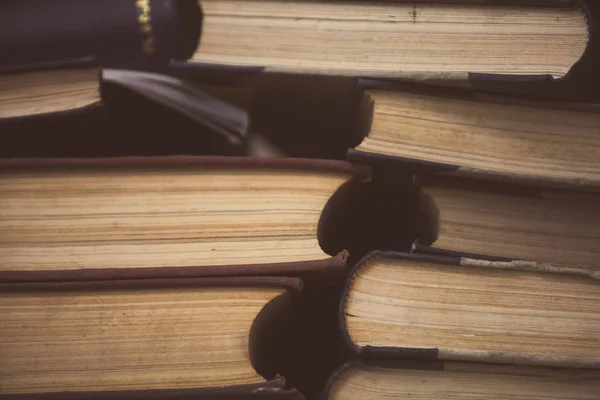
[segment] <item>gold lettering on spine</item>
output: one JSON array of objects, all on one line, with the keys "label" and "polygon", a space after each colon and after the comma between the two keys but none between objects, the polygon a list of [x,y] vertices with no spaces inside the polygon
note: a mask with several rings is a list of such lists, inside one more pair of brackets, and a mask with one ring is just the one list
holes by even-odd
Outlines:
[{"label": "gold lettering on spine", "polygon": [[143,37],[142,42],[142,49],[143,53],[150,55],[155,52],[155,44],[152,25],[151,22],[151,11],[150,0],[136,0],[136,5],[138,13],[139,30]]}]

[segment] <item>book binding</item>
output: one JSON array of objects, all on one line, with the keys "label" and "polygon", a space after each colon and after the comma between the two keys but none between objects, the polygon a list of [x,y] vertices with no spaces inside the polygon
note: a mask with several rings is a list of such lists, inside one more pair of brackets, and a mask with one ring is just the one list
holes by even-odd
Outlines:
[{"label": "book binding", "polygon": [[201,29],[202,14],[197,0],[55,0],[7,0],[2,2],[0,16],[0,48],[4,49],[0,68],[5,68],[88,58],[93,58],[104,67],[161,70],[166,68],[171,59],[187,59],[192,55],[198,45]]}]

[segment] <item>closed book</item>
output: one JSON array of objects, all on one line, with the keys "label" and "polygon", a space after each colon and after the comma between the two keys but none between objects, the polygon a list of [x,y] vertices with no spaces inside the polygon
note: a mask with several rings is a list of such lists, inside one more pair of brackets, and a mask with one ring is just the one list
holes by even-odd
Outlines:
[{"label": "closed book", "polygon": [[0,48],[4,55],[0,63],[0,119],[68,111],[100,103],[100,76],[98,67],[158,71],[164,71],[172,59],[186,60],[192,54],[198,43],[202,18],[197,2],[193,0],[152,1],[148,0],[111,0],[107,1],[87,0],[60,0],[56,1],[38,0],[7,0],[0,5]]},{"label": "closed book", "polygon": [[277,375],[273,353],[287,349],[286,330],[291,317],[291,293],[300,289],[301,280],[293,278],[231,278],[120,280],[76,282],[65,281],[0,284],[0,318],[0,397],[10,399],[158,399],[303,398],[297,391],[286,389],[284,380]]},{"label": "closed book", "polygon": [[162,278],[228,275],[286,274],[345,267],[346,252],[330,255],[321,250],[320,237],[329,230],[328,219],[351,186],[368,178],[371,170],[341,161],[228,157],[126,157],[109,159],[7,159],[0,162],[1,212],[0,281],[35,281],[67,279]]},{"label": "closed book", "polygon": [[202,16],[197,1],[193,0],[102,0],[7,0],[2,3],[0,17],[0,48],[4,53],[0,67],[5,68],[91,58],[103,66],[114,68],[155,69],[164,69],[171,59],[185,60],[190,57],[197,46],[200,35]]},{"label": "closed book", "polygon": [[364,80],[359,84],[363,88],[356,134],[363,140],[347,153],[351,160],[384,165],[390,168],[401,166],[414,171],[429,171],[460,176],[502,181],[515,181],[552,186],[578,186],[595,191],[600,185],[600,115],[598,107],[593,104],[541,101],[509,96],[501,96],[464,90],[429,88],[423,86],[390,84],[385,82]]},{"label": "closed book", "polygon": [[598,66],[598,31],[596,19],[585,2],[568,0],[492,1],[465,0],[437,1],[384,1],[378,2],[322,1],[300,2],[249,0],[205,0],[201,3],[204,15],[203,35],[200,45],[190,62],[233,68],[262,68],[268,72],[338,75],[418,81],[437,85],[466,86],[493,91],[555,97],[590,99],[597,98],[595,71]]},{"label": "closed book", "polygon": [[465,257],[450,257],[384,252],[374,252],[358,263],[350,274],[340,308],[341,329],[346,340],[359,357],[367,359],[413,359],[513,364],[568,368],[597,368],[600,364],[600,333],[597,328],[600,317],[597,307],[599,278],[598,272],[583,268],[554,268],[541,264],[475,260]]},{"label": "closed book", "polygon": [[517,260],[578,267],[599,268],[600,232],[597,228],[600,223],[600,196],[597,192],[589,193],[571,190],[556,189],[437,176],[420,176],[419,206],[423,221],[420,239],[415,248],[419,251],[466,254],[476,258],[480,255],[506,261]]},{"label": "closed book", "polygon": [[[106,86],[117,86],[138,96],[137,102],[151,101],[219,131],[229,131],[224,134],[238,139],[245,131],[247,121],[238,110],[199,92],[175,77],[170,78],[149,72],[167,73],[171,61],[188,59],[198,44],[203,16],[196,0],[153,1],[149,0],[106,1],[86,0],[79,1],[65,0],[52,1],[40,0],[10,1],[1,4],[0,27],[0,47],[6,55],[0,63],[0,125],[14,124],[3,120],[46,117],[58,113],[93,115],[98,113],[98,106],[108,104],[113,108],[125,107],[105,93],[112,90]],[[180,70],[174,66],[173,73]]]}]

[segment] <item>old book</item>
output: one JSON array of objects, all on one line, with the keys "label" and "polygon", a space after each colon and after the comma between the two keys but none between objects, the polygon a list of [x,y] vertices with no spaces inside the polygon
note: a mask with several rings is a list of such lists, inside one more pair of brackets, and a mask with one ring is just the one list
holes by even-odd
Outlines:
[{"label": "old book", "polygon": [[285,398],[300,398],[298,392],[286,390],[282,379],[274,375],[265,377],[260,374],[271,374],[272,362],[267,356],[286,327],[280,321],[290,310],[290,291],[298,290],[301,282],[294,278],[261,278],[221,278],[154,280],[121,280],[81,282],[12,283],[0,284],[0,396],[21,395],[16,398],[97,399],[154,398],[174,399],[191,398],[240,398],[262,392],[276,398],[279,393]]},{"label": "old book", "polygon": [[172,59],[184,60],[190,57],[198,45],[202,21],[202,15],[196,0],[169,0],[157,2],[149,0],[55,0],[51,2],[43,0],[4,0],[0,17],[0,47],[3,53],[0,68],[34,65],[87,58],[92,58],[104,67],[160,70],[165,68]]},{"label": "old book", "polygon": [[403,399],[408,398],[431,399],[441,398],[457,400],[478,399],[506,399],[525,398],[534,400],[557,400],[561,399],[584,400],[600,399],[600,373],[595,370],[576,370],[506,365],[488,365],[476,363],[448,362],[366,362],[354,361],[343,366],[331,377],[330,382],[323,395],[323,399],[342,399],[346,400],[365,399]]},{"label": "old book", "polygon": [[[594,78],[592,71],[598,61],[595,53],[596,21],[584,2],[567,0],[535,1],[485,1],[467,0],[354,2],[350,1],[326,1],[297,2],[264,0],[203,0],[204,23],[202,42],[190,61],[232,67],[261,67],[270,72],[347,75],[359,77],[398,78],[431,82],[462,83],[502,90],[525,85],[529,91],[545,88],[544,94],[551,95],[573,83],[579,96],[594,94],[581,83]],[[505,85],[510,81],[517,85]]]},{"label": "old book", "polygon": [[484,262],[463,257],[438,257],[412,254],[377,252],[360,261],[351,273],[341,307],[341,320],[346,340],[362,357],[381,358],[414,358],[581,368],[598,368],[600,364],[600,313],[597,304],[600,299],[600,276],[598,272],[583,268],[551,268],[541,264],[524,264],[495,261]]},{"label": "old book", "polygon": [[449,251],[476,257],[483,254],[486,258],[493,257],[505,260],[525,260],[545,263],[600,268],[600,194],[516,185],[443,177],[422,176],[421,181],[420,208],[427,228],[421,233],[422,239],[416,246],[418,251],[441,252],[445,254]]},{"label": "old book", "polygon": [[58,271],[63,279],[87,279],[91,276],[114,277],[156,277],[290,273],[345,265],[345,253],[332,257],[321,249],[318,236],[327,226],[327,217],[347,187],[368,177],[370,169],[340,161],[211,157],[187,157],[139,158],[107,159],[17,159],[0,161],[0,280],[51,280]]},{"label": "old book", "polygon": [[[0,62],[0,119],[37,116],[61,112],[92,112],[105,99],[103,83],[119,85],[202,123],[212,123],[227,114],[239,119],[239,114],[191,89],[177,79],[153,74],[128,71],[135,70],[166,73],[171,60],[185,60],[191,56],[199,41],[202,15],[196,0],[172,0],[157,2],[146,0],[110,0],[101,2],[90,0],[58,0],[51,3],[41,0],[8,0],[3,2],[0,17],[0,47],[5,55]],[[206,119],[206,106],[223,111],[216,117]],[[175,75],[180,68],[173,68]],[[100,67],[105,69],[100,75]]]},{"label": "old book", "polygon": [[425,168],[463,176],[482,176],[488,179],[517,179],[555,185],[579,185],[600,187],[600,109],[594,105],[531,100],[505,96],[494,96],[463,90],[426,89],[409,85],[397,86],[379,82],[362,81],[366,89],[362,97],[357,134],[364,139],[348,153],[351,158],[383,163],[408,165],[417,170]]}]

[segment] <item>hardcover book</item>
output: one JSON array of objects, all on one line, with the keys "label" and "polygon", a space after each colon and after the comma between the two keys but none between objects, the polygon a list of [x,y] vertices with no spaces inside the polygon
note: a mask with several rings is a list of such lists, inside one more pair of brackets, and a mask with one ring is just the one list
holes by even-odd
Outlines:
[{"label": "hardcover book", "polygon": [[391,85],[385,82],[362,81],[363,93],[357,126],[362,142],[348,153],[351,160],[404,166],[408,169],[438,171],[449,174],[495,180],[520,181],[531,183],[560,186],[583,186],[587,188],[600,187],[600,108],[592,104],[539,101],[507,96],[496,96],[466,90],[436,89],[413,85]]},{"label": "hardcover book", "polygon": [[585,2],[568,0],[489,1],[465,0],[356,2],[352,1],[326,1],[297,2],[262,0],[203,0],[204,23],[202,41],[192,58],[193,62],[240,68],[261,67],[268,72],[344,75],[375,78],[416,80],[428,83],[469,86],[496,91],[524,93],[559,97],[594,98],[598,96],[589,84],[596,81],[594,75],[599,59],[597,49],[597,23]]},{"label": "hardcover book", "polygon": [[597,304],[600,298],[598,269],[594,270],[583,268],[560,269],[538,264],[475,260],[465,257],[439,257],[414,254],[374,252],[358,263],[351,273],[341,303],[340,314],[343,336],[360,357],[371,359],[392,359],[411,358],[431,360],[481,362],[572,368],[598,368],[600,364],[600,332],[597,328],[600,318]]},{"label": "hardcover book", "polygon": [[420,179],[421,192],[419,202],[424,221],[420,240],[416,245],[417,251],[464,254],[477,259],[481,254],[486,258],[493,257],[503,261],[522,260],[567,266],[599,268],[600,253],[600,194],[566,190],[453,178],[445,176],[428,176],[422,175]]},{"label": "hardcover book", "polygon": [[172,59],[185,60],[191,56],[198,45],[201,32],[202,14],[196,0],[168,0],[164,1],[144,0],[54,0],[50,2],[43,0],[4,0],[1,5],[0,22],[0,47],[3,52],[0,68],[10,68],[91,58],[104,67],[115,68],[160,70],[166,68]]},{"label": "hardcover book", "polygon": [[124,399],[128,398],[177,399],[206,398],[217,399],[250,398],[303,398],[294,390],[286,390],[284,380],[277,376],[270,354],[289,345],[285,341],[286,315],[290,310],[289,291],[299,290],[301,281],[293,278],[233,278],[86,281],[82,282],[8,283],[0,285],[0,394],[1,398],[84,399]]},{"label": "hardcover book", "polygon": [[0,271],[1,281],[72,279],[174,277],[297,273],[326,268],[342,268],[345,264],[346,252],[331,256],[321,249],[318,234],[327,227],[328,215],[344,196],[345,188],[369,177],[370,169],[340,161],[211,157],[187,157],[141,158],[132,157],[109,159],[9,159],[0,161]]},{"label": "hardcover book", "polygon": [[[133,74],[123,70],[167,72],[171,61],[188,59],[198,45],[202,22],[202,15],[196,0],[174,0],[162,1],[140,0],[60,0],[49,2],[42,0],[7,0],[2,3],[0,17],[0,47],[4,55],[0,63],[0,119],[37,116],[61,112],[92,112],[104,98],[101,94],[105,80],[117,84],[204,123],[207,119],[202,106],[211,103],[176,79],[141,73]],[[226,108],[226,112],[235,115],[234,111]],[[108,70],[100,74],[100,67]]]}]

